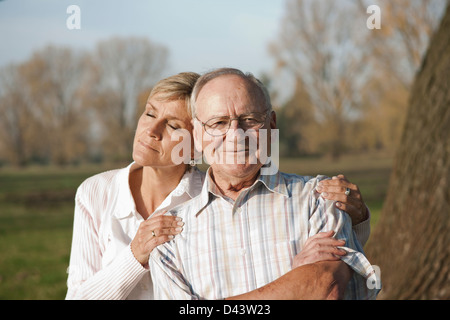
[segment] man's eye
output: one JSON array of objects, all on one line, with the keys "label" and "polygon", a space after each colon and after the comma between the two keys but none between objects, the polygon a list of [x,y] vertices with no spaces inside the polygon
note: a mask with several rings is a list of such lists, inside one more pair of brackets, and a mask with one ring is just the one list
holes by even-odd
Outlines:
[{"label": "man's eye", "polygon": [[152,113],[147,113],[146,115],[152,118],[155,118],[155,115],[151,114]]},{"label": "man's eye", "polygon": [[225,126],[229,123],[228,122],[227,120],[219,120],[208,124],[211,128],[215,128]]}]

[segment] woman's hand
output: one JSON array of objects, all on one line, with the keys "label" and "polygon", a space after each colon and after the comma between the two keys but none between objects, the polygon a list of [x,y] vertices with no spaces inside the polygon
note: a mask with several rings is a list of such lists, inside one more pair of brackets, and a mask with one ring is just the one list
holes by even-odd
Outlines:
[{"label": "woman's hand", "polygon": [[170,216],[166,216],[162,214],[156,215],[141,223],[135,236],[131,243],[131,249],[135,257],[144,267],[148,265],[149,256],[153,249],[159,245],[173,239],[175,235],[180,233],[184,224],[179,217]]},{"label": "woman's hand", "polygon": [[304,247],[299,254],[294,257],[293,268],[321,261],[336,261],[340,260],[340,257],[345,255],[346,251],[342,249],[336,248],[339,246],[343,246],[346,242],[343,240],[339,240],[332,238],[335,233],[332,229],[331,231],[319,233],[307,239]]},{"label": "woman's hand", "polygon": [[[351,183],[346,179],[344,175],[339,175],[330,179],[320,181],[316,190],[320,193],[323,198],[336,201],[336,206],[340,209],[348,213],[352,220],[352,225],[356,225],[368,219],[368,214],[367,209],[359,189],[357,185]],[[349,188],[349,194],[344,194]]]}]

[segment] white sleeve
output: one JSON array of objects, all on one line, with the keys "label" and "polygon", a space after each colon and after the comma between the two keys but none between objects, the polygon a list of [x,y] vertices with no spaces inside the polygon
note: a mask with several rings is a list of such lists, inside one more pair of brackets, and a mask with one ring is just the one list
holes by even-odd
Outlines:
[{"label": "white sleeve", "polygon": [[83,184],[77,191],[75,202],[75,206],[73,235],[67,285],[68,289],[66,299],[125,299],[142,277],[145,272],[149,272],[149,270],[144,268],[134,257],[129,246],[122,250],[112,263],[102,269],[102,252],[100,248],[99,241],[98,227],[99,222],[90,210],[88,210],[83,202]]}]

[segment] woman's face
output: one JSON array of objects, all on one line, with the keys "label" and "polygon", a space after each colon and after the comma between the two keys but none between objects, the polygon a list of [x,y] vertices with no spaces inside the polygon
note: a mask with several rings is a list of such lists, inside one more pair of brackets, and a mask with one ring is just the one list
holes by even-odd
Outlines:
[{"label": "woman's face", "polygon": [[[180,131],[189,132],[191,137],[192,129],[191,119],[186,108],[184,100],[162,101],[157,100],[158,94],[148,100],[144,111],[139,119],[134,140],[133,151],[133,158],[135,162],[143,166],[160,167],[186,166],[184,163],[179,164],[175,164],[171,157],[173,148],[180,143],[178,138],[172,140],[172,136],[179,136]],[[182,156],[190,158],[190,154]]]}]

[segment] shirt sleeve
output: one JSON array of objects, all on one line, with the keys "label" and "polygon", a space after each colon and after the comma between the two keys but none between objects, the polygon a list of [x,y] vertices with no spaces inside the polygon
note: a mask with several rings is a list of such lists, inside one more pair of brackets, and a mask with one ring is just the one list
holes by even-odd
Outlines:
[{"label": "shirt sleeve", "polygon": [[376,276],[375,270],[368,260],[365,256],[361,245],[352,229],[352,225],[350,217],[344,212],[336,208],[331,200],[325,200],[314,191],[315,185],[319,180],[309,181],[313,185],[310,191],[310,200],[309,236],[310,237],[318,233],[333,230],[335,231],[335,238],[345,240],[345,246],[341,247],[348,253],[340,258],[354,271],[350,281],[346,289],[345,296],[346,299],[375,299],[379,291],[378,286],[373,286],[372,283],[380,280],[375,278]]},{"label": "shirt sleeve", "polygon": [[75,201],[75,206],[73,235],[67,285],[68,289],[66,297],[67,300],[93,299],[106,299],[110,300],[115,299],[125,299],[142,277],[145,272],[148,272],[134,257],[129,246],[123,249],[113,262],[106,267],[102,268],[102,254],[99,242],[98,227],[98,222],[90,210],[88,210],[83,200],[83,189],[82,186],[77,190]]}]

